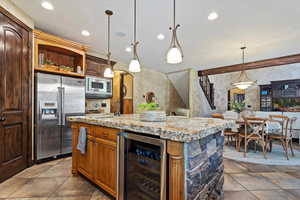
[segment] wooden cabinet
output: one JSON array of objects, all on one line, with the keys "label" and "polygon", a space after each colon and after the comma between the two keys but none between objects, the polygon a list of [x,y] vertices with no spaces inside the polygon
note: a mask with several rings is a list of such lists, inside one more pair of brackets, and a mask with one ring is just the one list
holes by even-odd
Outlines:
[{"label": "wooden cabinet", "polygon": [[95,179],[96,183],[102,187],[105,190],[114,196],[116,196],[116,186],[117,180],[116,182],[117,176],[116,178],[117,162],[117,149],[116,142],[114,142],[107,140],[99,138],[96,138],[95,147]]},{"label": "wooden cabinet", "polygon": [[92,179],[94,176],[93,162],[95,145],[94,140],[94,139],[92,136],[88,135],[87,141],[87,145],[86,152],[84,155],[80,153],[79,154],[79,159],[78,166],[80,170],[81,174],[82,173],[89,178]]},{"label": "wooden cabinet", "polygon": [[[58,74],[83,78],[85,76],[86,66],[86,59],[85,55],[87,50],[87,47],[83,45],[51,35],[38,30],[34,30],[34,63],[35,71],[40,71],[42,72]],[[80,68],[80,74],[77,70],[77,68]]]},{"label": "wooden cabinet", "polygon": [[[100,77],[104,77],[104,72],[107,66],[107,60],[93,56],[89,55],[87,55],[86,58],[86,63],[87,67],[86,71],[86,75],[91,76]],[[115,65],[116,62],[111,61],[112,66]]]},{"label": "wooden cabinet", "polygon": [[[96,126],[88,125],[80,123],[76,123],[72,125],[73,133],[73,157],[72,170],[73,174],[77,174],[79,172],[99,186],[113,196],[116,197],[117,191],[116,192],[117,186],[117,134],[120,130],[108,128]],[[78,142],[78,138],[80,127],[84,127],[87,128],[87,142],[86,153],[82,155],[76,148]]]}]

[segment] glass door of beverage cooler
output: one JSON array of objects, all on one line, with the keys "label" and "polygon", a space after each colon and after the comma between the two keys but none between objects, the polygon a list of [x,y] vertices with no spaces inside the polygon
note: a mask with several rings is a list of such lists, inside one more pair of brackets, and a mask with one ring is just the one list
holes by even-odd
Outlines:
[{"label": "glass door of beverage cooler", "polygon": [[166,200],[166,141],[164,140],[148,137],[130,133],[122,133],[120,139],[120,149],[119,162],[120,170],[118,194],[118,200]]}]

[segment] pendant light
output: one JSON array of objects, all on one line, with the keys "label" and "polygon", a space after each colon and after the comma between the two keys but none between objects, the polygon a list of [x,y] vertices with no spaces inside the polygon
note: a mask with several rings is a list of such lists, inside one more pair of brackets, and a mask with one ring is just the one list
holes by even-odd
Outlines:
[{"label": "pendant light", "polygon": [[[234,86],[242,90],[244,90],[255,84],[258,81],[253,81],[249,79],[247,75],[245,70],[243,70],[240,75],[237,81],[231,84]],[[242,53],[243,66],[245,63],[245,51],[246,47],[241,47]]]},{"label": "pendant light", "polygon": [[170,29],[172,32],[172,38],[170,47],[167,53],[167,63],[172,64],[177,64],[182,62],[183,58],[183,54],[182,49],[177,37],[177,30],[180,26],[178,23],[176,26],[175,16],[176,18],[176,4],[175,0],[174,0],[173,7],[173,29],[171,26]]},{"label": "pendant light", "polygon": [[107,62],[107,66],[104,72],[104,77],[109,78],[113,78],[114,76],[114,72],[112,71],[112,67],[110,57],[111,57],[110,46],[110,18],[113,14],[113,12],[109,10],[106,10],[105,13],[108,17],[108,45]]},{"label": "pendant light", "polygon": [[132,44],[131,44],[133,47],[133,58],[130,63],[129,66],[129,71],[132,72],[140,72],[141,70],[141,68],[139,60],[137,53],[137,46],[139,43],[140,42],[136,41],[136,0],[134,0],[134,40]]}]

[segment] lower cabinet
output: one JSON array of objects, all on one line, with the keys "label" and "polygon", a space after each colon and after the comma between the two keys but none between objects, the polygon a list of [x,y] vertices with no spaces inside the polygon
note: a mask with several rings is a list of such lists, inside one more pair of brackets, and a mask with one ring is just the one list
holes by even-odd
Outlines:
[{"label": "lower cabinet", "polygon": [[88,135],[87,141],[87,145],[86,152],[84,155],[80,153],[79,152],[79,156],[78,167],[81,173],[90,179],[92,179],[94,175],[93,161],[94,157],[94,139],[92,136]]},{"label": "lower cabinet", "polygon": [[97,167],[95,170],[95,180],[97,184],[98,184],[104,189],[115,196],[116,194],[116,188],[117,180],[116,182],[117,176],[116,178],[117,162],[116,164],[117,156],[117,150],[116,143],[102,139],[100,139],[96,138],[95,147],[95,166]]},{"label": "lower cabinet", "polygon": [[[72,125],[73,133],[73,163],[72,170],[73,174],[77,174],[79,172],[83,175],[89,179],[113,196],[116,197],[117,193],[117,134],[120,130],[95,126],[87,125],[76,123]],[[87,138],[87,145],[85,154],[81,154],[76,148],[78,142],[78,138],[79,132],[80,127],[86,127],[88,135]]]}]

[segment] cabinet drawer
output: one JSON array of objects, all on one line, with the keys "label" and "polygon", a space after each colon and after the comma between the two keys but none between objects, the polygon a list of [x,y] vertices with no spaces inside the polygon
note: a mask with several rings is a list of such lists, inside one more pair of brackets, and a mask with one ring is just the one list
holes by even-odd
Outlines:
[{"label": "cabinet drawer", "polygon": [[116,129],[114,129],[103,127],[96,127],[95,130],[95,137],[98,137],[103,139],[112,141],[116,142],[117,140],[117,133],[120,131]]},{"label": "cabinet drawer", "polygon": [[78,128],[80,131],[81,126],[82,127],[87,129],[87,135],[94,136],[94,126],[92,125],[87,124],[83,123],[77,123],[75,124],[74,125],[73,123],[72,128]]}]

